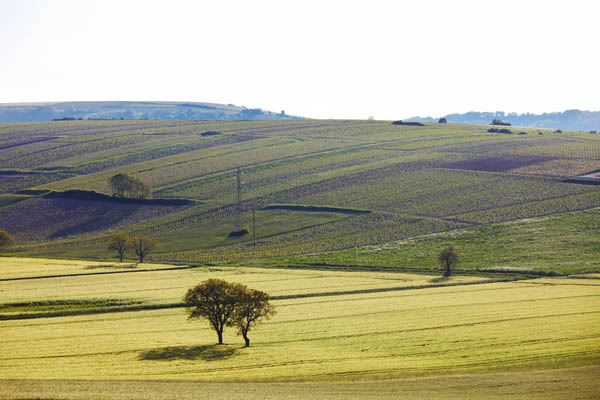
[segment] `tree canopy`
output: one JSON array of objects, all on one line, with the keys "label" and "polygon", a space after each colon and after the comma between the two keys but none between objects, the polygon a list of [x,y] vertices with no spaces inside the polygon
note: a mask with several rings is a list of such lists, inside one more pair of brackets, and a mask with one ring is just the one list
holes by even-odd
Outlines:
[{"label": "tree canopy", "polygon": [[136,254],[139,258],[139,262],[142,263],[147,255],[153,250],[157,247],[158,243],[146,236],[142,235],[138,235],[131,238],[131,244]]},{"label": "tree canopy", "polygon": [[110,186],[113,192],[113,195],[122,198],[126,197],[135,198],[148,199],[152,198],[152,191],[151,187],[140,180],[125,173],[120,173],[111,177],[109,181]]},{"label": "tree canopy", "polygon": [[123,262],[124,255],[127,249],[131,248],[132,245],[130,237],[122,233],[118,233],[111,236],[107,243],[107,248],[110,250],[116,250],[120,258],[120,262]]},{"label": "tree canopy", "polygon": [[242,335],[245,341],[245,346],[250,347],[250,340],[248,337],[248,332],[259,323],[261,319],[268,319],[275,314],[274,306],[269,301],[269,294],[258,290],[250,289],[244,286],[241,289],[238,306],[235,308],[234,315],[232,319],[232,324],[238,328],[238,333]]},{"label": "tree canopy", "polygon": [[218,344],[223,344],[223,331],[225,326],[231,323],[236,307],[239,301],[240,288],[236,285],[220,279],[210,279],[192,288],[186,294],[183,300],[187,308],[188,314],[188,319],[203,318],[207,319],[217,334],[218,338]]},{"label": "tree canopy", "polygon": [[458,252],[454,248],[451,244],[441,250],[438,256],[438,261],[439,265],[443,268],[444,272],[444,276],[450,276],[452,268],[457,265],[460,261],[460,256]]},{"label": "tree canopy", "polygon": [[188,319],[206,318],[217,334],[219,344],[223,344],[223,331],[226,326],[234,326],[238,328],[238,333],[244,337],[246,347],[250,347],[250,341],[247,333],[263,319],[268,319],[275,313],[273,305],[269,301],[269,295],[261,291],[250,289],[247,286],[218,279],[210,279],[189,290],[183,300],[188,312]]}]

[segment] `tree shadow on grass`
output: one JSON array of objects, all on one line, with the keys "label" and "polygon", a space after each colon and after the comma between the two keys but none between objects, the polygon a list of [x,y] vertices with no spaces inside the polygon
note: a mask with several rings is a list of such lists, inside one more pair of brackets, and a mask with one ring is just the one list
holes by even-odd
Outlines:
[{"label": "tree shadow on grass", "polygon": [[235,355],[238,349],[220,345],[204,345],[202,346],[181,346],[167,347],[145,351],[140,354],[139,359],[142,360],[157,360],[162,361],[185,360],[193,360],[200,359],[204,361],[215,361],[229,358]]},{"label": "tree shadow on grass", "polygon": [[449,276],[440,276],[442,277],[437,277],[429,280],[429,282],[434,283],[442,283],[447,282],[451,279],[450,278]]},{"label": "tree shadow on grass", "polygon": [[133,269],[137,268],[137,263],[133,263],[135,264],[109,264],[89,265],[83,268],[87,269]]}]

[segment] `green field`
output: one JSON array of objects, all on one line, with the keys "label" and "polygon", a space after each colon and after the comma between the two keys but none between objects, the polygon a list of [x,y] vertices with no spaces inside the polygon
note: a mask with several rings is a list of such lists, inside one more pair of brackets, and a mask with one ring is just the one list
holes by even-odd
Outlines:
[{"label": "green field", "polygon": [[[459,276],[444,280],[436,276],[388,272],[355,272],[237,267],[171,269],[166,265],[132,266],[93,262],[34,259],[4,259],[3,263],[11,280],[2,282],[0,315],[3,340],[0,379],[139,380],[168,380],[252,382],[340,381],[398,380],[451,375],[467,375],[474,379],[499,379],[502,375],[491,374],[520,372],[525,381],[534,370],[589,368],[597,365],[600,358],[600,285],[596,278],[512,278],[500,283],[495,276]],[[210,276],[241,283],[272,293],[277,315],[252,332],[253,347],[245,348],[232,330],[226,331],[224,346],[215,346],[216,336],[205,322],[187,322],[183,307],[159,308],[155,306],[179,303],[186,289]],[[48,303],[60,301],[95,301],[82,315],[82,307],[69,307],[62,316],[53,316],[57,308],[30,307],[10,308],[8,304]],[[148,305],[149,309],[126,309],[125,302]],[[18,389],[12,384],[9,393],[22,396],[29,388]],[[142,384],[135,396],[144,397]]]}]

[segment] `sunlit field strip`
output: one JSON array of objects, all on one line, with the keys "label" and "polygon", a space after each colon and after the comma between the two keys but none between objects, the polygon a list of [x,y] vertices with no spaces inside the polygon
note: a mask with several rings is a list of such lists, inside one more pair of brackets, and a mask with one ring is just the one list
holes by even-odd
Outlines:
[{"label": "sunlit field strip", "polygon": [[[0,326],[3,336],[10,341],[11,352],[3,352],[0,374],[3,378],[36,377],[131,379],[262,380],[322,379],[326,380],[405,377],[427,375],[583,365],[596,363],[600,355],[600,293],[597,286],[532,285],[527,289],[520,283],[480,284],[476,287],[428,289],[396,293],[342,296],[276,301],[280,313],[253,333],[253,347],[244,350],[232,331],[227,332],[222,358],[206,359],[207,346],[215,341],[214,334],[204,323],[186,323],[183,309],[24,321],[5,321]],[[42,323],[44,330],[34,329]]]},{"label": "sunlit field strip", "polygon": [[[217,268],[202,267],[192,269],[140,272],[119,273],[100,275],[69,276],[53,278],[18,280],[1,282],[3,290],[0,294],[0,303],[21,302],[40,300],[56,300],[117,297],[155,302],[180,302],[186,290],[204,280],[210,278],[221,278],[246,284],[269,293],[273,296],[342,291],[352,288],[359,290],[378,288],[392,288],[428,285],[439,282],[430,276],[409,274],[303,270],[278,270],[240,267],[236,268],[221,267]],[[89,262],[67,262],[68,268],[57,269],[66,275],[80,273],[131,271],[132,269],[113,269],[109,264]],[[57,270],[53,265],[59,266],[62,260],[48,260],[48,264],[41,264],[36,271],[27,271],[26,276],[31,277],[57,274]],[[482,277],[461,276],[452,279],[453,283],[485,281]],[[150,265],[149,269],[168,268],[168,265]],[[12,266],[13,271],[24,264],[17,262]],[[14,273],[8,276],[20,276]],[[139,268],[145,268],[145,263]]]}]

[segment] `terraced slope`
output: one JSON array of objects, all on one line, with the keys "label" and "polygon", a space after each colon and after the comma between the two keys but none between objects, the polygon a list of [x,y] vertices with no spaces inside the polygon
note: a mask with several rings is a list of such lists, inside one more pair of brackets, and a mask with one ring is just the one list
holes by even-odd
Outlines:
[{"label": "terraced slope", "polygon": [[[452,124],[394,125],[389,122],[322,120],[254,121],[65,121],[46,123],[0,124],[0,229],[8,229],[20,242],[25,254],[110,257],[102,247],[110,230],[149,234],[164,243],[152,257],[157,261],[212,262],[294,255],[374,245],[454,229],[589,209],[600,206],[600,186],[593,180],[576,181],[569,178],[600,170],[600,136],[587,133],[514,128],[514,134],[488,132],[489,126]],[[37,198],[21,201],[12,194],[25,189],[65,190],[82,189],[108,193],[108,179],[118,172],[128,172],[152,186],[156,197],[190,199],[198,201],[190,206],[152,209],[121,210],[89,204],[66,207],[62,201]],[[257,234],[228,240],[237,210],[236,172],[239,167],[243,173],[241,223],[251,229],[253,208]],[[314,211],[262,209],[273,204],[297,204],[328,211],[320,215]],[[365,210],[370,213],[352,215],[335,212],[334,207]]]}]

